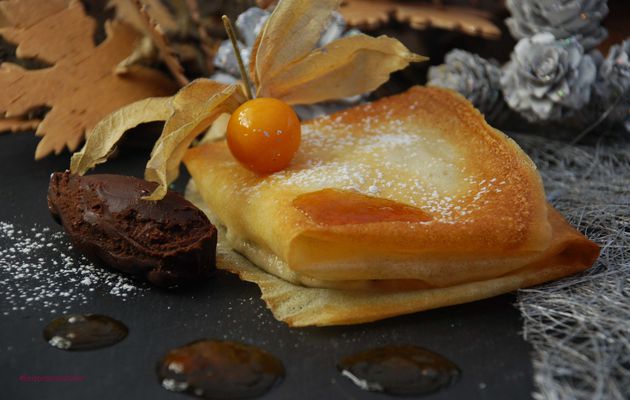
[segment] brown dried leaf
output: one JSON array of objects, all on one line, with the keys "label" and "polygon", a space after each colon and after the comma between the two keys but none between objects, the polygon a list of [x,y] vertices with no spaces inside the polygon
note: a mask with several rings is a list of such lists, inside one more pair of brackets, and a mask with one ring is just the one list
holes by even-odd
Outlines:
[{"label": "brown dried leaf", "polygon": [[492,21],[492,15],[487,12],[470,7],[436,5],[423,3],[381,0],[345,0],[340,10],[349,26],[358,27],[364,29],[375,29],[387,23],[393,19],[399,22],[404,23],[415,29],[423,29],[434,27],[454,31],[459,31],[472,36],[479,36],[490,39],[495,39],[501,36],[500,30]]},{"label": "brown dried leaf", "polygon": [[480,36],[489,39],[496,39],[500,37],[501,33],[500,29],[491,21],[491,15],[483,11],[474,9],[454,6],[444,7],[438,7],[427,4],[415,4],[401,3],[397,5],[394,15],[397,21],[408,24],[415,29],[424,29],[431,27],[454,31],[459,31],[471,36]]},{"label": "brown dried leaf", "polygon": [[361,34],[340,39],[333,42],[321,49],[315,50],[300,60],[288,66],[269,80],[261,82],[259,92],[262,96],[278,98],[290,104],[309,104],[362,94],[374,90],[387,81],[392,72],[406,67],[412,62],[423,61],[427,58],[412,53],[405,46],[395,39],[384,36],[376,38]]},{"label": "brown dried leaf", "polygon": [[186,4],[189,11],[191,21],[196,27],[197,34],[199,38],[199,45],[205,56],[207,72],[212,72],[214,69],[214,65],[212,61],[216,52],[215,45],[212,38],[208,34],[202,20],[200,8],[197,0],[186,0]]},{"label": "brown dried leaf", "polygon": [[38,144],[35,156],[38,160],[52,152],[59,153],[66,147],[73,151],[82,140],[85,131],[89,131],[107,114],[130,103],[144,98],[171,94],[175,88],[172,82],[159,72],[144,68],[135,68],[123,77],[116,76],[113,72],[115,66],[132,52],[136,41],[141,37],[130,26],[119,23],[106,25],[107,39],[98,46],[93,45],[92,36],[96,23],[86,15],[80,2],[72,2],[69,6],[49,15],[36,17],[41,9],[50,11],[50,5],[60,1],[36,0],[8,0],[0,3],[4,15],[10,25],[0,28],[0,34],[8,41],[18,44],[16,55],[21,58],[38,58],[54,66],[37,70],[26,70],[14,64],[4,62],[0,67],[0,86],[2,90],[0,97],[0,114],[8,118],[25,116],[32,108],[45,105],[51,108],[37,129],[37,135],[45,137]]},{"label": "brown dried leaf", "polygon": [[36,3],[37,9],[33,10],[34,3],[31,1],[24,1],[15,0],[11,1],[0,1],[0,14],[3,18],[3,26],[10,26],[17,28],[26,29],[36,24],[43,19],[66,9],[71,0],[56,0],[40,1]]},{"label": "brown dried leaf", "polygon": [[[179,29],[177,20],[171,13],[167,7],[159,0],[142,0],[142,3],[146,5],[148,13],[155,22],[160,25],[165,32],[173,32]],[[135,28],[139,31],[144,32],[146,28],[141,16],[137,13],[137,5],[129,0],[109,0],[108,7],[116,8],[116,18],[127,23]]]},{"label": "brown dried leaf", "polygon": [[72,173],[82,175],[99,164],[105,162],[118,142],[127,130],[146,122],[165,121],[173,114],[172,98],[170,97],[144,99],[126,106],[110,114],[98,123],[88,136],[83,148],[72,156],[70,169]]},{"label": "brown dried leaf", "polygon": [[11,133],[19,132],[35,130],[41,121],[36,119],[31,120],[27,119],[17,118],[0,118],[0,132],[13,132]]},{"label": "brown dried leaf", "polygon": [[149,65],[154,62],[158,62],[158,52],[151,38],[145,35],[139,42],[131,54],[117,65],[115,71],[118,74],[124,74],[128,72],[130,68],[140,65]]},{"label": "brown dried leaf", "polygon": [[340,4],[340,0],[292,0],[294,1],[281,1],[267,21],[264,28],[259,35],[258,42],[255,51],[255,57],[250,61],[254,63],[254,82],[263,82],[274,77],[276,73],[289,64],[305,56],[314,48],[327,24],[331,14]]},{"label": "brown dried leaf", "polygon": [[182,66],[170,45],[168,40],[159,25],[152,18],[148,12],[146,5],[144,5],[138,0],[130,0],[137,8],[141,21],[144,26],[144,30],[151,39],[159,53],[160,57],[175,79],[182,87],[186,85],[190,82],[185,75],[184,70]]},{"label": "brown dried leaf", "polygon": [[345,0],[342,5],[339,11],[343,16],[347,24],[352,27],[357,27],[368,30],[372,30],[388,23],[395,9],[394,2],[390,1],[350,0]]},{"label": "brown dried leaf", "polygon": [[160,200],[166,193],[168,184],[177,178],[181,161],[185,152],[196,137],[201,133],[207,130],[217,117],[223,113],[231,113],[241,104],[247,100],[240,84],[225,85],[206,79],[199,79],[184,87],[173,98],[172,102],[174,109],[173,115],[167,120],[162,133],[155,145],[145,171],[145,179],[160,184],[153,193],[145,199],[152,200]]}]

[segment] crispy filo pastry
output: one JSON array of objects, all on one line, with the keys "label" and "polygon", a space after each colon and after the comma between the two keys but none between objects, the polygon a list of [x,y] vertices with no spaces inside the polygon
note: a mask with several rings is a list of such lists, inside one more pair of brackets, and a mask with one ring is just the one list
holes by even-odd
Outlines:
[{"label": "crispy filo pastry", "polygon": [[349,324],[366,322],[402,314],[477,300],[573,274],[594,264],[600,248],[573,228],[547,203],[541,179],[532,161],[509,137],[487,125],[482,115],[462,96],[444,89],[415,87],[405,93],[303,123],[301,149],[288,169],[263,177],[243,168],[232,156],[224,140],[208,143],[189,150],[184,160],[193,180],[187,195],[210,215],[212,222],[223,228],[218,265],[260,285],[263,297],[276,317],[292,326]]}]

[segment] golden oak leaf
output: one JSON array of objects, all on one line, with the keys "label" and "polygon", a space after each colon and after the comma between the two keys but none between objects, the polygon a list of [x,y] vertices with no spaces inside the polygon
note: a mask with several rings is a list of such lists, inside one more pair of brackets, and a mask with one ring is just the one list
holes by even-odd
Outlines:
[{"label": "golden oak leaf", "polygon": [[[2,27],[10,25],[16,28],[26,28],[34,25],[41,20],[47,17],[63,10],[67,7],[71,0],[57,0],[41,1],[36,4],[31,1],[22,1],[11,0],[0,2],[0,13],[3,22]],[[37,10],[32,9],[37,5]]]},{"label": "golden oak leaf", "polygon": [[[37,128],[36,134],[43,137],[37,147],[35,158],[39,159],[53,152],[59,153],[66,147],[74,151],[83,138],[85,132],[92,129],[105,115],[127,104],[147,97],[168,95],[176,89],[175,85],[161,73],[147,68],[134,68],[123,76],[118,76],[113,72],[116,65],[130,54],[140,36],[133,28],[122,23],[106,24],[107,39],[96,47],[91,38],[95,29],[95,22],[85,14],[83,7],[79,2],[70,2],[69,7],[60,7],[68,1],[54,0],[9,0],[2,2],[1,12],[8,23],[0,29],[0,35],[10,42],[17,43],[16,55],[20,58],[37,58],[53,66],[36,70],[27,70],[17,65],[5,62],[0,67],[0,114],[18,121],[34,108],[44,106],[51,108]],[[51,14],[43,16],[39,13],[40,7]]]},{"label": "golden oak leaf", "polygon": [[36,119],[7,118],[3,118],[5,119],[0,119],[0,132],[21,132],[26,131],[35,130],[41,121]]}]

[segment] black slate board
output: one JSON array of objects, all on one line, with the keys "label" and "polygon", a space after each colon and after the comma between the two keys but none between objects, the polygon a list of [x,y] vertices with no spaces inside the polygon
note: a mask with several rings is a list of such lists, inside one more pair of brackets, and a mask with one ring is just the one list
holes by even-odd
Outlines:
[{"label": "black slate board", "polygon": [[[183,399],[191,397],[166,391],[158,383],[155,372],[156,361],[169,349],[201,338],[222,338],[240,341],[259,346],[278,356],[288,369],[283,383],[267,394],[263,399],[387,399],[391,396],[361,391],[335,370],[336,361],[342,356],[378,345],[409,344],[421,346],[446,356],[460,367],[463,373],[459,382],[443,391],[422,398],[432,400],[461,399],[530,399],[532,390],[531,348],[520,336],[521,320],[512,295],[356,326],[300,329],[291,329],[276,321],[260,299],[257,286],[219,272],[215,278],[202,286],[175,292],[150,289],[126,302],[105,292],[89,292],[89,305],[77,305],[71,312],[102,313],[126,322],[131,332],[123,342],[110,348],[86,352],[65,352],[52,348],[42,339],[42,328],[56,316],[47,309],[29,309],[2,314],[7,305],[0,298],[0,398],[9,400],[22,399]],[[68,154],[36,162],[32,160],[37,140],[30,134],[0,135],[0,221],[11,222],[18,227],[47,226],[56,231],[60,230],[47,213],[45,196],[50,172],[67,169]],[[116,159],[98,168],[96,172],[112,172],[140,176],[149,153],[149,146],[127,143]],[[83,382],[21,382],[18,378],[22,375],[78,375],[86,377]],[[185,183],[185,178],[178,181],[179,190]]]}]

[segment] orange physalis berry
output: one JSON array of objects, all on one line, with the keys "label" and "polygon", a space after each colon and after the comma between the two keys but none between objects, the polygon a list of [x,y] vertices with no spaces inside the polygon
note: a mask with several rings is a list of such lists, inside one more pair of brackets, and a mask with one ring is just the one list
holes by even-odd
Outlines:
[{"label": "orange physalis berry", "polygon": [[228,146],[234,157],[247,168],[259,174],[269,174],[283,169],[289,165],[299,147],[301,138],[301,128],[299,119],[291,107],[283,101],[272,98],[259,98],[245,102],[235,110],[229,121],[226,134]]}]

